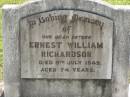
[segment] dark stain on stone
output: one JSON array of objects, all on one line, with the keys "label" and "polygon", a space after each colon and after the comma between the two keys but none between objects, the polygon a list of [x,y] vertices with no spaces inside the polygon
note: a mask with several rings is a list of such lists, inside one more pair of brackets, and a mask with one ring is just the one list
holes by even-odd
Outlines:
[{"label": "dark stain on stone", "polygon": [[81,80],[81,89],[83,90],[85,88],[86,80]]},{"label": "dark stain on stone", "polygon": [[95,84],[97,87],[101,87],[102,91],[102,95],[101,93],[102,97],[105,97],[105,92],[108,85],[111,81],[107,80],[97,80],[96,82],[95,80]]}]

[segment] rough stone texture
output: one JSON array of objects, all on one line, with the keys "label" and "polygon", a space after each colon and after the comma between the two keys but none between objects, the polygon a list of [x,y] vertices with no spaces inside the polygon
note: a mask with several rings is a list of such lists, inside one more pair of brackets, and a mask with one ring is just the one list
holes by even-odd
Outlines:
[{"label": "rough stone texture", "polygon": [[[112,63],[112,51],[113,29],[113,21],[104,17],[82,11],[64,10],[56,10],[58,11],[53,11],[41,13],[34,15],[26,17],[20,21],[20,37],[21,59],[21,77],[24,78],[39,78],[70,79],[111,79]],[[79,37],[77,38],[73,38],[76,36],[82,36],[87,38],[83,38]],[[49,19],[45,22],[42,21],[44,18],[44,21],[47,17]],[[72,56],[71,57],[66,54],[66,52],[70,54]],[[70,27],[69,30],[65,30],[68,26]],[[49,64],[45,64],[46,61],[51,63]],[[82,20],[78,19],[82,17]],[[51,36],[48,39],[47,36]],[[72,55],[72,52],[76,54]],[[36,22],[34,23],[32,25],[32,22]],[[57,17],[59,17],[58,21]],[[73,45],[69,45],[73,43]],[[55,54],[55,53],[55,52],[59,54]],[[39,21],[40,18],[41,21]],[[61,36],[63,37],[58,37]]]},{"label": "rough stone texture", "polygon": [[[126,8],[114,7],[105,3],[101,2],[86,0],[39,0],[37,1],[31,1],[23,5],[17,6],[19,5],[12,6],[7,5],[3,7],[3,27],[4,49],[4,71],[5,93],[5,97],[40,97],[38,96],[45,97],[61,97],[59,96],[66,97],[77,97],[81,96],[90,97],[127,97],[128,95],[128,61],[129,60],[128,53],[128,32],[130,32],[130,9]],[[21,79],[20,66],[20,61],[19,34],[19,20],[22,18],[35,13],[53,10],[58,10],[60,9],[83,10],[89,12],[98,14],[109,18],[113,20],[114,22],[113,46],[113,63],[112,80],[78,80],[68,80],[54,79],[56,80],[50,79]]]}]

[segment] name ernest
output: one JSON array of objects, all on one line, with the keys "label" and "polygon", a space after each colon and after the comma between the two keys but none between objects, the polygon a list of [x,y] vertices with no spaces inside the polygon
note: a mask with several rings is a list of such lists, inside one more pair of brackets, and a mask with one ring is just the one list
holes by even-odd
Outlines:
[{"label": "name ernest", "polygon": [[[44,57],[51,57],[49,58],[56,57],[91,57],[91,51],[88,49],[102,49],[103,47],[103,42],[71,42],[65,43],[65,44],[64,46],[62,42],[30,42],[29,44],[29,48],[36,49],[45,49],[43,48],[47,49],[51,49],[49,51],[47,50],[43,50],[41,51],[41,55],[42,59]],[[70,49],[65,51],[59,50],[61,51],[57,50],[52,50],[55,49],[61,49],[65,47]],[[82,48],[85,49],[81,51],[80,49]],[[78,50],[75,50],[76,49]]]}]

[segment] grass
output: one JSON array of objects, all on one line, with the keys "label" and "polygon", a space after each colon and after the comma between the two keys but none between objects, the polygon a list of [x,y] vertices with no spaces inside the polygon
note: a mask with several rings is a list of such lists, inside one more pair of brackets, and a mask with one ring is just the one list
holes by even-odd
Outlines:
[{"label": "grass", "polygon": [[[3,67],[3,50],[2,37],[2,14],[1,7],[5,4],[14,4],[18,3],[16,4],[22,3],[28,0],[0,0],[0,80],[2,80],[3,76],[2,77]],[[125,5],[130,4],[130,0],[103,0],[105,1],[115,5],[115,4],[120,5]]]},{"label": "grass", "polygon": [[110,3],[114,5],[130,5],[130,0],[103,0]]},{"label": "grass", "polygon": [[2,73],[3,75],[3,50],[2,37],[2,19],[1,21],[2,17],[2,10],[0,10],[0,80],[4,79],[3,78]]},{"label": "grass", "polygon": [[2,7],[2,5],[7,4],[17,4],[22,3],[28,0],[0,0],[0,7]]}]

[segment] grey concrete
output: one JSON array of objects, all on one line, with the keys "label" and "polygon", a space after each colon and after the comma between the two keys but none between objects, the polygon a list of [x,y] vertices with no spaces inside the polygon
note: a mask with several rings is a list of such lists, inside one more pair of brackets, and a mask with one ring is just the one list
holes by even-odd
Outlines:
[{"label": "grey concrete", "polygon": [[[3,30],[4,52],[4,71],[5,93],[5,97],[128,97],[128,63],[129,59],[128,46],[128,32],[130,32],[130,8],[125,8],[115,7],[101,1],[81,0],[39,0],[35,1],[29,1],[29,2],[22,5],[5,5],[3,8]],[[112,69],[112,78],[108,80],[109,79],[94,79],[96,80],[88,79],[67,79],[69,80],[61,79],[35,79],[37,78],[31,79],[27,79],[21,78],[21,63],[19,39],[20,39],[19,32],[20,32],[19,23],[20,19],[29,15],[35,14],[40,12],[44,12],[52,10],[63,10],[61,9],[72,10],[77,10],[89,12],[95,14],[97,14],[101,16],[106,17],[114,21],[113,38]]]},{"label": "grey concrete", "polygon": [[[81,11],[65,10],[60,10],[56,11],[52,11],[44,13],[40,13],[32,16],[26,17],[20,21],[20,37],[21,59],[21,77],[24,78],[39,78],[70,79],[111,79],[112,65],[112,50],[113,28],[113,21],[107,18]],[[71,57],[66,56],[66,52],[70,54],[73,54],[69,51],[71,51],[75,52],[75,55]],[[53,52],[59,53],[58,57],[54,54],[56,53],[51,54],[51,58],[49,54],[47,57],[47,53]],[[50,20],[51,21],[41,22],[39,20],[39,19],[44,19],[49,18]],[[65,31],[62,29],[64,29],[69,26],[70,31]],[[87,19],[90,21],[94,21],[95,23],[88,22],[88,21],[84,22],[85,19]],[[51,60],[51,64],[46,64],[44,63]],[[79,38],[83,36],[87,36],[89,38],[83,38],[85,39]],[[36,24],[32,24],[32,21],[36,22]],[[51,36],[51,38],[46,38],[46,36]],[[79,20],[78,18],[82,18],[84,20]],[[77,38],[73,38],[76,36],[81,36]],[[64,56],[60,54],[64,52]],[[60,16],[58,20],[57,19],[58,16]],[[59,38],[57,38],[57,37],[61,36],[63,36]],[[75,45],[69,45],[73,43]],[[37,43],[39,46],[35,46]],[[41,56],[41,52],[42,54],[44,56]],[[80,54],[76,54],[78,52]],[[66,70],[67,68],[68,72]],[[82,55],[84,54],[85,56]]]}]

